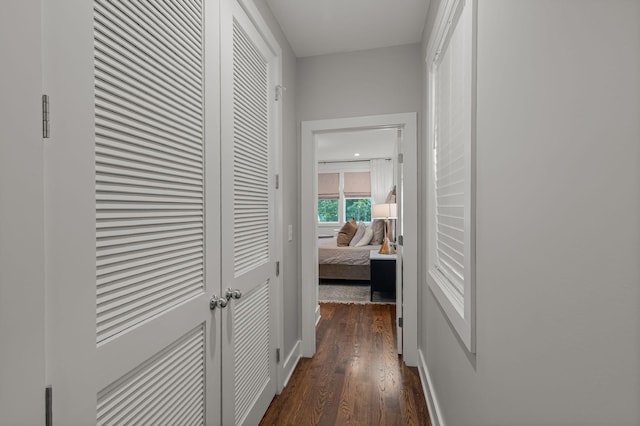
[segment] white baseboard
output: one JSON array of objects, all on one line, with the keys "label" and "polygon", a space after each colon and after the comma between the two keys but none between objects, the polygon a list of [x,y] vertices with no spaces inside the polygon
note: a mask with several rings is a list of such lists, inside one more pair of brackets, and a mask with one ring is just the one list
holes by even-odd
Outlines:
[{"label": "white baseboard", "polygon": [[320,310],[320,306],[319,303],[316,307],[316,311],[315,313],[316,317],[315,326],[317,327],[318,324],[321,318]]},{"label": "white baseboard", "polygon": [[282,377],[285,378],[282,384],[282,388],[286,387],[298,363],[301,358],[301,340],[298,340],[291,351],[286,357],[282,366]]},{"label": "white baseboard", "polygon": [[421,349],[417,352],[419,357],[418,368],[425,396],[432,425],[435,426],[445,426],[445,423],[441,413],[440,406],[439,406],[435,391],[432,385],[431,377]]}]

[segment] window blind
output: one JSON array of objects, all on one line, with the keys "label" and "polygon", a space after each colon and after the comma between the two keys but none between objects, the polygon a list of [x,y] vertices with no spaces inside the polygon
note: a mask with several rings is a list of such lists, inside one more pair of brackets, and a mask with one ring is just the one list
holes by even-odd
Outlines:
[{"label": "window blind", "polygon": [[470,66],[469,60],[471,47],[467,37],[466,20],[460,19],[454,30],[452,35],[435,60],[435,94],[436,98],[435,137],[435,149],[436,233],[437,267],[454,286],[460,295],[464,295],[465,263],[465,225],[468,215],[465,206],[468,195],[467,168],[469,152],[471,127]]},{"label": "window blind", "polygon": [[371,185],[370,172],[344,172],[344,198],[367,198],[371,196]]},{"label": "window blind", "polygon": [[339,199],[340,195],[339,184],[339,173],[318,173],[318,199]]}]

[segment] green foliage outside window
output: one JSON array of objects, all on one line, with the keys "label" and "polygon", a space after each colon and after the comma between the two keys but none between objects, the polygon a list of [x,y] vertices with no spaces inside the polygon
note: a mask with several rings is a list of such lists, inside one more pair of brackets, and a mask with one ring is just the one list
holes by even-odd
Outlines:
[{"label": "green foliage outside window", "polygon": [[339,222],[338,211],[338,199],[318,199],[318,221],[322,223],[323,222]]},{"label": "green foliage outside window", "polygon": [[359,222],[363,221],[366,222],[371,222],[371,198],[364,198],[362,199],[345,199],[345,221],[355,218]]}]

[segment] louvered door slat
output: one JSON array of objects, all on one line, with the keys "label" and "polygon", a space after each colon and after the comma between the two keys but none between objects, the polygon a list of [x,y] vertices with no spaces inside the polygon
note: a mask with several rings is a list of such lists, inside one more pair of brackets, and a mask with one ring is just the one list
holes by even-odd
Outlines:
[{"label": "louvered door slat", "polygon": [[201,293],[203,289],[204,221],[202,12],[200,2],[192,2],[187,9],[171,2],[115,2],[96,1],[94,13],[95,60],[96,158],[96,247],[97,342],[103,342]]},{"label": "louvered door slat", "polygon": [[150,78],[144,81],[137,81],[135,73],[130,69],[113,69],[120,64],[106,56],[103,62],[104,65],[96,64],[95,69],[95,76],[96,86],[106,93],[111,93],[115,95],[120,95],[125,94],[141,101],[160,108],[170,112],[175,110],[175,115],[193,122],[197,125],[197,112],[189,102],[187,97],[182,94],[177,92],[172,86],[162,85]]},{"label": "louvered door slat", "polygon": [[202,425],[204,421],[204,328],[201,326],[186,335],[99,393],[98,398],[97,425],[125,424],[190,424],[195,420]]},{"label": "louvered door slat", "polygon": [[[122,380],[118,388],[117,392],[111,391],[112,397],[104,399],[102,407],[106,411],[118,411],[113,420],[122,420],[128,416],[139,407],[134,406],[136,395],[144,396],[154,391],[155,385],[159,383],[166,383],[176,378],[166,374],[171,367],[171,363],[163,362],[148,362],[149,366],[145,368],[140,369],[134,380]],[[189,339],[182,344],[177,346],[172,352],[170,356],[173,359],[184,359],[197,362],[197,357],[194,357],[200,349],[199,346],[199,338],[194,339]],[[185,370],[189,370],[190,364],[185,364],[176,371],[178,378],[184,375]],[[139,384],[144,384],[145,386],[141,388]]]},{"label": "louvered door slat", "polygon": [[235,372],[234,392],[235,396],[235,416],[236,424],[240,424],[242,420],[265,384],[269,379],[269,350],[270,346],[269,317],[269,282],[260,285],[253,293],[247,295],[235,306],[233,320]]},{"label": "louvered door slat", "polygon": [[130,80],[125,77],[120,80],[118,85],[114,86],[111,82],[115,82],[119,79],[113,74],[108,74],[96,67],[95,74],[95,85],[103,92],[115,98],[128,99],[132,105],[143,105],[152,106],[158,114],[169,119],[177,117],[186,122],[190,123],[193,128],[197,128],[199,124],[193,112],[185,107],[183,102],[169,100],[165,97],[158,96],[158,93],[149,91],[148,87],[141,84],[137,87],[133,87]]},{"label": "louvered door slat", "polygon": [[[97,38],[95,44],[96,52],[103,57],[99,68],[108,75],[127,76],[135,80],[143,72],[147,78],[145,84],[163,91],[169,91],[178,99],[182,98],[188,105],[190,95],[197,95],[198,82],[188,83],[182,87],[179,82],[172,81],[172,75],[179,74],[181,78],[190,78],[185,74],[186,69],[179,73],[168,73],[166,68],[172,68],[173,64],[163,60],[160,56],[151,56],[132,46],[132,51],[127,48],[124,41],[119,44],[116,36],[111,37],[114,33],[96,31],[98,35],[104,37],[104,42]],[[105,24],[110,23],[106,20]]]},{"label": "louvered door slat", "polygon": [[157,191],[161,189],[189,192],[197,193],[199,192],[197,187],[176,183],[164,181],[155,181],[143,179],[137,179],[129,177],[121,177],[117,175],[105,175],[101,175],[97,184],[109,191],[109,188],[114,188],[129,187],[134,190]]},{"label": "louvered door slat", "polygon": [[195,4],[191,5],[189,1],[184,2],[168,2],[167,7],[173,12],[172,15],[182,26],[190,27],[194,34],[199,34],[202,20],[201,12]]},{"label": "louvered door slat", "polygon": [[[194,141],[190,141],[187,139],[170,137],[168,134],[160,134],[156,132],[150,134],[135,128],[130,128],[119,123],[115,122],[108,122],[100,121],[96,130],[96,135],[108,141],[113,141],[125,145],[134,145],[138,147],[144,147],[161,152],[170,153],[174,153],[179,157],[191,158],[201,155],[201,145]],[[130,150],[133,147],[129,146]]]},{"label": "louvered door slat", "polygon": [[237,92],[247,99],[238,100],[235,106],[242,109],[244,113],[249,115],[245,118],[239,118],[240,121],[249,122],[256,119],[261,120],[259,119],[265,120],[266,116],[265,111],[260,110],[266,105],[261,99],[255,99],[259,96],[263,96],[261,92],[258,92],[256,88],[246,87],[244,85],[247,81],[251,81],[251,76],[238,75],[234,82],[239,87]]},{"label": "louvered door slat", "polygon": [[[266,60],[246,36],[238,24],[234,22],[233,31],[233,81],[234,159],[234,268],[236,277],[269,261],[269,224],[270,202],[269,187],[270,183],[269,170],[268,137],[268,98],[266,82],[268,78],[268,70]],[[245,215],[247,205],[252,207],[249,215]]]},{"label": "louvered door slat", "polygon": [[100,179],[110,176],[117,176],[138,179],[148,182],[154,182],[182,184],[198,186],[200,176],[195,175],[195,177],[187,176],[183,173],[176,172],[151,165],[136,163],[133,164],[124,160],[109,158],[108,161],[101,160],[101,163],[96,164],[96,172]]},{"label": "louvered door slat", "polygon": [[[197,116],[198,110],[190,103],[190,97],[197,90],[197,86],[192,87],[187,85],[183,87],[171,79],[171,76],[160,73],[144,62],[140,63],[139,59],[126,57],[106,45],[102,45],[96,42],[96,54],[100,54],[101,58],[101,62],[96,65],[96,69],[102,72],[105,76],[103,83],[107,83],[111,81],[115,82],[117,87],[121,85],[125,87],[128,85],[138,86],[138,89],[150,93],[157,92],[157,96],[166,96],[166,102],[182,105],[186,111],[190,111],[193,115]],[[145,79],[139,80],[139,74],[145,74]],[[164,64],[158,64],[159,67]]]},{"label": "louvered door slat", "polygon": [[188,26],[180,25],[176,25],[170,9],[170,2],[165,2],[160,7],[152,2],[136,2],[131,9],[135,12],[136,8],[139,11],[137,15],[148,25],[154,28],[161,36],[169,38],[164,43],[170,46],[170,50],[174,54],[182,50],[196,60],[200,57],[200,52],[202,40],[201,33],[201,29],[197,28],[193,33]]},{"label": "louvered door slat", "polygon": [[[135,49],[136,45],[141,46],[141,54],[153,61],[163,59],[170,63],[182,62],[178,69],[183,71],[192,71],[196,76],[199,72],[197,66],[192,65],[191,61],[197,61],[200,56],[201,42],[197,37],[190,37],[187,28],[177,28],[166,21],[165,16],[170,16],[166,2],[160,6],[160,13],[155,13],[142,2],[129,2],[120,4],[112,3],[108,7],[96,8],[98,15],[102,14],[113,23],[117,22],[121,23],[114,32],[116,36],[125,35],[122,42],[130,44]],[[144,31],[136,32],[135,28],[152,28],[153,31]],[[129,42],[129,40],[135,41],[135,44]]]},{"label": "louvered door slat", "polygon": [[[192,262],[187,264],[177,265],[175,269],[158,270],[156,274],[148,276],[144,282],[138,285],[134,294],[139,294],[148,289],[161,289],[166,286],[178,286],[180,282],[201,276],[197,263]],[[107,288],[103,288],[101,292],[102,299],[98,307],[99,309],[103,304],[111,302],[111,298],[119,298],[133,294],[131,291],[131,281],[124,280],[113,284]],[[109,318],[103,318],[106,320]]]},{"label": "louvered door slat", "polygon": [[[184,144],[197,144],[197,140],[185,134],[182,135],[174,132],[161,132],[159,128],[150,125],[142,126],[132,120],[124,119],[120,116],[108,114],[102,114],[96,117],[96,124],[99,130],[97,139],[110,147],[111,151],[105,147],[101,147],[100,152],[105,156],[111,154],[116,155],[126,153],[129,158],[133,160],[137,159],[143,161],[149,158],[158,159],[166,161],[166,165],[175,169],[192,170],[193,166],[187,168],[181,167],[183,163],[190,164],[189,159],[184,154],[172,156],[167,154],[166,150],[158,149],[158,147],[150,144],[136,144],[130,140],[124,140],[115,133],[101,132],[101,130],[111,126],[111,130],[117,130],[124,129],[132,135],[139,134],[145,135],[148,139],[154,139],[158,141],[176,142]],[[143,156],[138,153],[143,150],[147,151]],[[171,160],[175,160],[175,164],[171,167]],[[102,126],[106,122],[107,126]]]},{"label": "louvered door slat", "polygon": [[146,217],[142,216],[129,216],[119,217],[113,216],[108,219],[102,219],[98,218],[98,222],[101,227],[112,229],[122,228],[123,229],[133,228],[163,224],[182,223],[198,223],[201,219],[200,217],[186,212],[181,212],[181,214],[174,216],[166,216],[166,213],[155,216]]},{"label": "louvered door slat", "polygon": [[166,25],[172,27],[170,33],[176,32],[176,28],[179,28],[179,32],[184,35],[187,46],[194,45],[200,47],[202,42],[199,36],[201,32],[201,17],[196,20],[188,14],[180,13],[180,9],[175,6],[178,6],[178,2],[167,2],[163,7],[167,10],[163,10],[157,7],[153,2],[141,3],[141,6],[147,6],[147,11],[149,7],[153,7],[160,13],[152,16],[156,16],[163,19],[156,19],[156,21],[161,20],[165,21]]},{"label": "louvered door slat", "polygon": [[132,127],[143,125],[145,129],[149,127],[160,130],[164,133],[177,137],[178,140],[182,140],[187,136],[191,136],[192,140],[197,144],[201,131],[189,121],[185,120],[180,120],[178,127],[173,123],[177,120],[172,116],[164,114],[162,110],[157,110],[150,106],[137,106],[133,98],[121,97],[105,91],[102,96],[96,97],[96,103],[104,112],[100,115],[103,117],[109,113],[108,121],[112,121]]},{"label": "louvered door slat", "polygon": [[[135,52],[129,52],[125,50],[116,50],[117,45],[113,44],[113,40],[106,40],[104,44],[96,41],[96,53],[101,53],[102,61],[96,68],[100,73],[100,79],[102,83],[113,81],[125,83],[128,79],[136,81],[141,72],[147,74],[147,80],[139,81],[140,89],[144,91],[158,90],[160,94],[168,94],[168,101],[184,105],[196,115],[198,111],[189,105],[189,97],[197,94],[198,86],[193,83],[189,83],[183,87],[171,80],[171,75],[159,71],[152,66],[140,60],[141,53]],[[166,67],[171,65],[156,60],[158,67]],[[187,78],[187,76],[180,76],[180,78]],[[108,33],[102,36],[108,37]]]}]

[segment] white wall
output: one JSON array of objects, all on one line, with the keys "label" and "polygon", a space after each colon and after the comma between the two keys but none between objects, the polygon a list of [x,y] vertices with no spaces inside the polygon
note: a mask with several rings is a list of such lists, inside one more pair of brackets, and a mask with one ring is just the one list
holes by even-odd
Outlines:
[{"label": "white wall", "polygon": [[400,46],[362,51],[301,58],[297,60],[296,106],[297,112],[297,119],[301,121],[408,112],[417,112],[420,108],[420,44],[413,44]]},{"label": "white wall", "polygon": [[[640,3],[636,1],[529,0],[481,0],[478,4],[477,252],[477,355],[468,354],[427,288],[422,272],[420,345],[444,423],[457,426],[508,425],[640,425],[640,77]],[[426,32],[428,36],[439,0],[432,0]],[[420,157],[427,161],[425,148]]]},{"label": "white wall", "polygon": [[[286,88],[283,98],[283,124],[282,131],[283,137],[282,174],[280,178],[284,206],[284,227],[283,232],[284,256],[281,262],[284,292],[283,296],[284,316],[284,347],[282,351],[283,355],[287,356],[301,337],[300,282],[300,263],[298,258],[300,250],[299,193],[299,160],[300,156],[299,145],[297,141],[296,110],[295,106],[296,92],[296,58],[278,23],[273,16],[265,0],[255,0],[255,4],[276,38],[282,50],[282,72],[283,84]],[[288,241],[288,225],[292,225],[293,235],[292,241]]]}]

